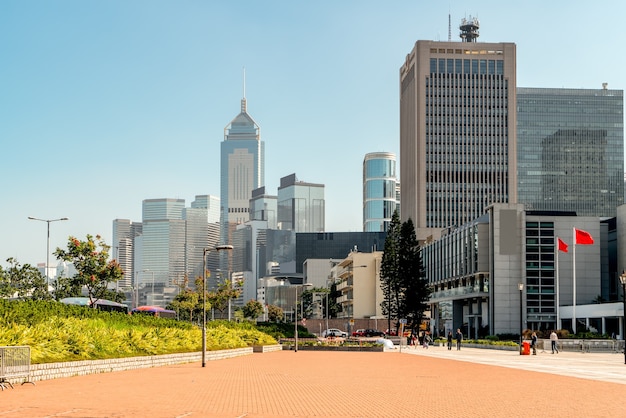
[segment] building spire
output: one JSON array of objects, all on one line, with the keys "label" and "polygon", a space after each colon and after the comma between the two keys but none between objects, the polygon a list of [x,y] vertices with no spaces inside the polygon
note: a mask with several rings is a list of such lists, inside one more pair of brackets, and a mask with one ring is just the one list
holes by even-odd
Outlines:
[{"label": "building spire", "polygon": [[243,67],[243,97],[241,101],[241,111],[242,113],[246,113],[247,111],[247,105],[245,91],[245,67]]}]

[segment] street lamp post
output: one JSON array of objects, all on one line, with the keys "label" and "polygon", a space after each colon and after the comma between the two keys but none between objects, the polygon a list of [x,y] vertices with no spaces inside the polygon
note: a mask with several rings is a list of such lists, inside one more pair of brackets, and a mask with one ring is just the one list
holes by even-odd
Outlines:
[{"label": "street lamp post", "polygon": [[520,342],[520,355],[524,354],[523,353],[522,347],[523,333],[523,292],[524,284],[522,283],[518,283],[518,288],[520,292],[520,305],[519,303],[520,311]]},{"label": "street lamp post", "polygon": [[[294,311],[295,315],[295,330],[294,334],[295,338],[295,350],[293,351],[297,352],[298,350],[298,319],[297,315],[298,297],[298,286],[296,286],[295,289],[295,307]],[[300,286],[304,287],[310,287],[314,286],[310,283],[305,283]]]},{"label": "street lamp post", "polygon": [[206,256],[210,251],[214,250],[218,252],[222,250],[233,250],[233,245],[219,245],[213,248],[203,248],[203,299],[202,297],[203,312],[202,325],[203,323],[202,332],[202,367],[206,367],[206,290]]},{"label": "street lamp post", "polygon": [[622,321],[622,338],[625,342],[624,351],[624,362],[626,365],[626,271],[623,271],[619,278],[622,285],[623,305],[623,309],[624,313]]},{"label": "street lamp post", "polygon": [[29,216],[28,219],[31,220],[41,221],[47,223],[47,245],[46,264],[45,269],[46,273],[46,277],[47,291],[49,292],[50,283],[49,272],[49,258],[50,250],[49,252],[50,240],[50,223],[53,222],[70,220],[66,217],[55,219],[41,219]]}]

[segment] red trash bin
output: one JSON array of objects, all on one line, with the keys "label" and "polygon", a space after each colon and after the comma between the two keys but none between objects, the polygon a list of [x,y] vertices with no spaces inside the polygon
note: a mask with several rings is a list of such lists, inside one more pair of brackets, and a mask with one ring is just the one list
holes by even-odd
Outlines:
[{"label": "red trash bin", "polygon": [[525,340],[522,344],[522,355],[530,355],[530,342],[526,341]]}]

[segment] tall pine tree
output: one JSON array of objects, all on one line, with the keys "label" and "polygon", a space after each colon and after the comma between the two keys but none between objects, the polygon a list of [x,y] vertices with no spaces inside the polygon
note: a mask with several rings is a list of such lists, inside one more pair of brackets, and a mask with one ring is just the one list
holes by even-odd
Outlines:
[{"label": "tall pine tree", "polygon": [[407,319],[407,327],[410,329],[418,329],[424,317],[424,312],[429,309],[428,302],[432,291],[427,281],[421,258],[421,249],[417,240],[414,225],[410,217],[406,222],[402,223],[400,230],[398,258],[398,278],[400,291],[402,296],[398,305],[398,313],[400,317]]},{"label": "tall pine tree", "polygon": [[391,319],[398,320],[398,309],[400,297],[399,276],[398,270],[399,264],[399,254],[400,232],[401,225],[397,209],[392,216],[392,217],[385,241],[380,273],[381,277],[381,287],[383,294],[383,300],[380,305],[383,313],[387,318],[389,331],[391,328]]}]

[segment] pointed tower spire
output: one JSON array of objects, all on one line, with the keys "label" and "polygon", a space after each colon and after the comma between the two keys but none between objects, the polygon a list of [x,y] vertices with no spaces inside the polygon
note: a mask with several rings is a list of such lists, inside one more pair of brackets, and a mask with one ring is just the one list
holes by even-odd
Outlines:
[{"label": "pointed tower spire", "polygon": [[243,69],[243,97],[241,101],[241,111],[242,113],[246,113],[247,111],[247,104],[245,94],[245,66]]}]

